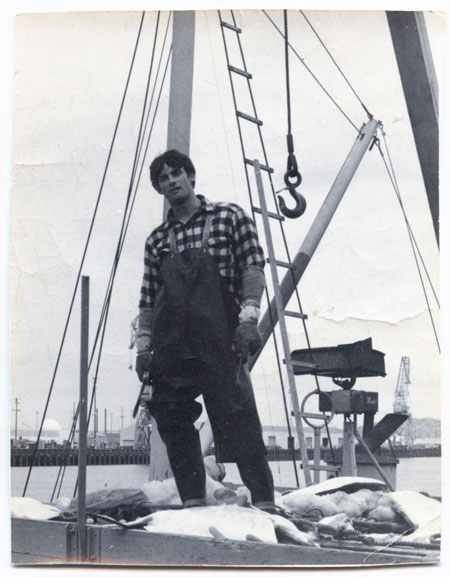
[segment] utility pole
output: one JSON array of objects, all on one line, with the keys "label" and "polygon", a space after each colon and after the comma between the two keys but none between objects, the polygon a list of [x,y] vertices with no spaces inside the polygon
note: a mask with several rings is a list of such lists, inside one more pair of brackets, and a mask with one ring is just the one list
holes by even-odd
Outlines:
[{"label": "utility pole", "polygon": [[15,414],[15,425],[14,442],[15,446],[17,443],[17,424],[18,412],[20,412],[20,409],[18,408],[19,400],[18,398],[15,398],[15,410],[14,408]]},{"label": "utility pole", "polygon": [[121,417],[120,415],[121,423],[121,429],[122,431],[124,427],[123,425],[124,415],[123,411],[124,407],[122,405],[121,407]]}]

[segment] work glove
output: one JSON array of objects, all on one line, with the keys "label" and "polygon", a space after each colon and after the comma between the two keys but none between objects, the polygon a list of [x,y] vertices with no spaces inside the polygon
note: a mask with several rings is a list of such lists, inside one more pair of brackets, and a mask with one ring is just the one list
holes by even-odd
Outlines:
[{"label": "work glove", "polygon": [[253,322],[247,321],[248,322],[243,322],[236,328],[234,342],[234,346],[237,353],[241,358],[244,363],[248,362],[249,355],[254,355],[262,346],[262,339],[257,324]]},{"label": "work glove", "polygon": [[143,382],[145,373],[148,372],[150,377],[152,376],[153,372],[153,357],[152,353],[148,351],[144,351],[137,354],[136,359],[136,364],[135,369],[137,374],[140,381]]}]

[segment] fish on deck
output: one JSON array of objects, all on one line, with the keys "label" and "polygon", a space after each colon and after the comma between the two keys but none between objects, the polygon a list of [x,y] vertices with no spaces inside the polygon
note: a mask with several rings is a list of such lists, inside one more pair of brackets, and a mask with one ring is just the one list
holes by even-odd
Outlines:
[{"label": "fish on deck", "polygon": [[61,509],[50,504],[46,504],[32,498],[26,497],[11,497],[11,501],[10,505],[11,509],[11,517],[19,519],[44,520],[49,520],[58,517],[61,513]]},{"label": "fish on deck", "polygon": [[266,543],[277,544],[281,538],[300,545],[318,547],[318,540],[314,534],[301,531],[289,520],[279,515],[272,514],[250,507],[243,507],[234,504],[203,507],[195,507],[178,510],[171,510],[159,511],[125,525],[130,528],[144,525],[145,530],[151,533],[162,533],[237,540],[257,541]]}]

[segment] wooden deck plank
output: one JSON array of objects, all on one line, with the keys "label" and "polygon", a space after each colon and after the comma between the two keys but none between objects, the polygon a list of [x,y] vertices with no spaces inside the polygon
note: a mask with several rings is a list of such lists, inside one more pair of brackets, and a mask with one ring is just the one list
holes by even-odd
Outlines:
[{"label": "wooden deck plank", "polygon": [[[45,559],[44,563],[62,561],[66,562],[76,554],[76,525],[69,523],[64,523],[52,521],[41,521],[21,519],[12,519],[11,524],[11,547],[13,563],[23,561],[15,561],[20,558],[29,559],[33,557]],[[69,536],[74,532],[74,540]]]},{"label": "wooden deck plank", "polygon": [[96,561],[103,564],[116,564],[174,566],[310,566],[392,565],[426,563],[438,562],[430,556],[417,556],[413,552],[402,555],[389,553],[385,551],[375,552],[335,549],[322,549],[292,545],[273,545],[260,543],[210,539],[198,537],[158,534],[137,530],[124,530],[114,527],[89,527],[88,532],[97,531],[98,535],[93,540],[97,542]]},{"label": "wooden deck plank", "polygon": [[[89,565],[157,566],[200,567],[204,566],[215,567],[226,566],[283,567],[348,566],[399,565],[437,563],[439,559],[438,551],[407,551],[393,550],[371,551],[369,547],[352,548],[351,543],[343,543],[342,548],[330,548],[330,544],[321,549],[294,545],[272,545],[260,543],[212,539],[198,537],[149,533],[142,530],[125,530],[115,526],[88,526],[88,549]],[[51,521],[36,521],[12,519],[12,563],[21,565],[70,564],[76,562],[77,542],[76,524]]]}]

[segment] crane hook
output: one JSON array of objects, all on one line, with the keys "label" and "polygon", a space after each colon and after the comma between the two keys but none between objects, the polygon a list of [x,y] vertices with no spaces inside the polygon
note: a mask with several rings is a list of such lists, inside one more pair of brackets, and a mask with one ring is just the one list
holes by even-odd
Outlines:
[{"label": "crane hook", "polygon": [[[300,185],[302,178],[298,170],[292,169],[286,172],[284,176],[284,181],[287,187],[283,190],[288,190],[290,195],[294,198],[296,205],[293,209],[288,208],[283,198],[279,196],[279,202],[280,212],[285,216],[289,218],[298,218],[306,211],[306,200],[300,193],[296,191],[296,187]],[[293,181],[289,180],[291,179],[296,179]]]}]

